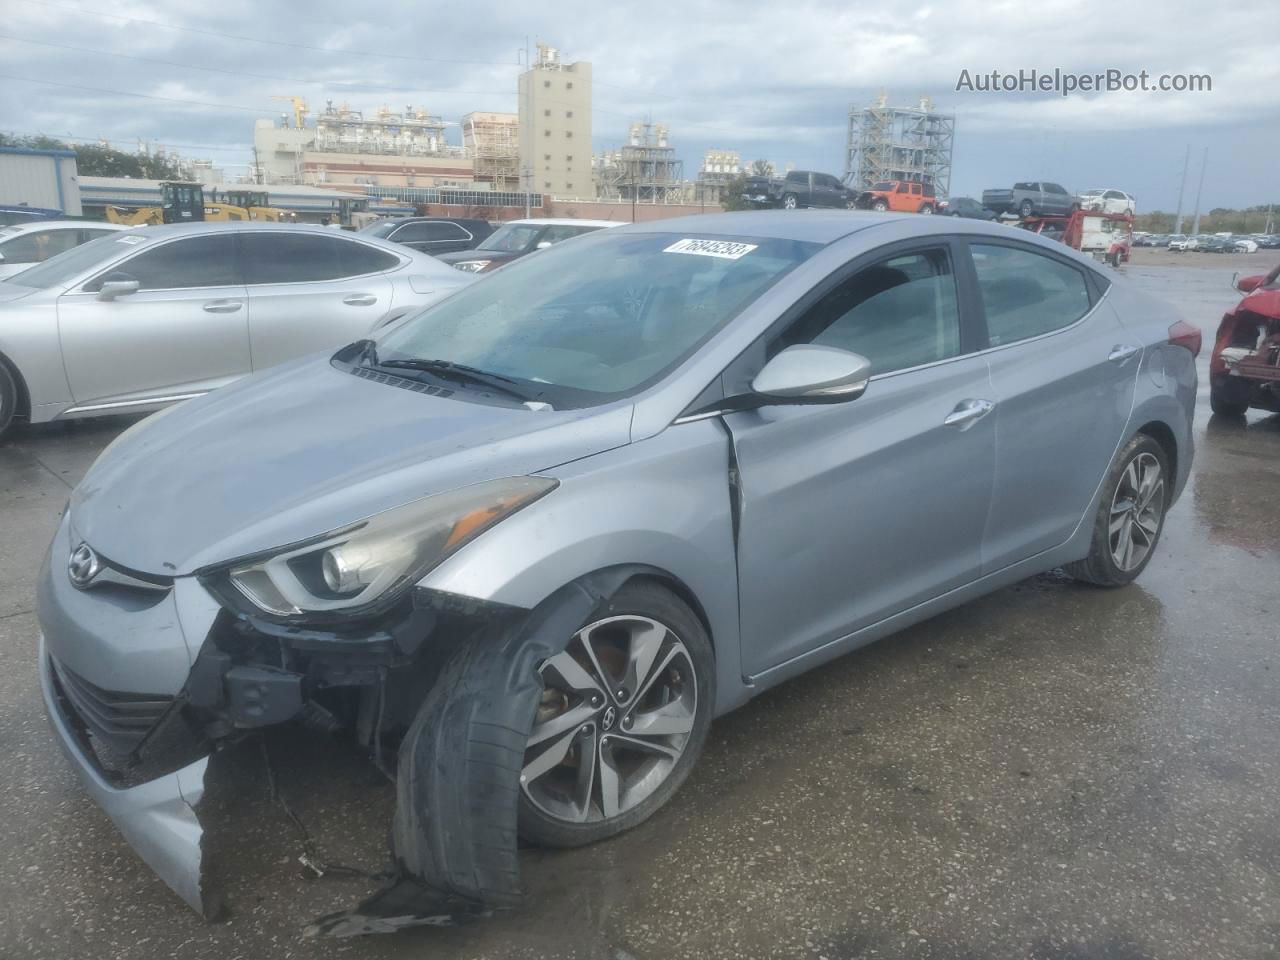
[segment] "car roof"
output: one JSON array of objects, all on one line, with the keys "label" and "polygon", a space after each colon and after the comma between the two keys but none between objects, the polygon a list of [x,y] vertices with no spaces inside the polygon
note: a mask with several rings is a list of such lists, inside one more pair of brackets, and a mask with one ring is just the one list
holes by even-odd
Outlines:
[{"label": "car roof", "polygon": [[98,229],[111,231],[132,229],[127,226],[101,221],[66,220],[39,219],[17,224],[6,225],[0,228],[4,230],[6,237],[11,237],[21,233],[33,232],[53,228],[75,228]]},{"label": "car roof", "polygon": [[626,225],[626,221],[620,221],[593,219],[571,218],[527,218],[507,221],[502,225],[513,224],[546,225],[581,225],[601,227],[614,227]]},{"label": "car roof", "polygon": [[627,225],[629,232],[650,232],[722,235],[803,241],[827,244],[863,229],[897,220],[926,220],[917,214],[838,210],[751,210],[680,217]]}]

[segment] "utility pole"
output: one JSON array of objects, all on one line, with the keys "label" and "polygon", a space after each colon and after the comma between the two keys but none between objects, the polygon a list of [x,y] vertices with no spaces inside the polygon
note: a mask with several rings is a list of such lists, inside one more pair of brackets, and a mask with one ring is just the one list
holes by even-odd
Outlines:
[{"label": "utility pole", "polygon": [[1188,171],[1190,151],[1190,144],[1188,144],[1184,158],[1184,166],[1181,179],[1178,198],[1174,230],[1174,234],[1181,234],[1183,218],[1182,215],[1182,208],[1186,179]]},{"label": "utility pole", "polygon": [[1204,152],[1195,205],[1194,222],[1192,232],[1193,235],[1198,235],[1200,227],[1200,210],[1201,196],[1205,172],[1207,165],[1208,147],[1206,146]]}]

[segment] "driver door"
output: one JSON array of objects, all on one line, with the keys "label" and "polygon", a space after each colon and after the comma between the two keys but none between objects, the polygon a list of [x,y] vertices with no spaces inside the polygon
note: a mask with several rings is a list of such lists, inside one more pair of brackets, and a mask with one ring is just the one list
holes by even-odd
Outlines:
[{"label": "driver door", "polygon": [[[250,371],[246,290],[241,281],[237,237],[229,232],[184,237],[146,249],[57,299],[57,314],[64,366],[75,404],[143,405],[150,399],[198,394],[222,386]],[[107,301],[97,298],[103,281],[137,279],[139,290]]]},{"label": "driver door", "polygon": [[738,559],[742,656],[745,673],[756,676],[976,578],[980,574],[982,538],[993,487],[995,440],[991,385],[986,358],[966,351],[971,335],[964,336],[952,245],[944,241],[928,245],[909,245],[856,269],[767,344],[768,355],[800,342],[829,345],[859,353],[871,360],[873,376],[863,396],[835,404],[771,406],[725,415],[737,465],[741,495]]}]

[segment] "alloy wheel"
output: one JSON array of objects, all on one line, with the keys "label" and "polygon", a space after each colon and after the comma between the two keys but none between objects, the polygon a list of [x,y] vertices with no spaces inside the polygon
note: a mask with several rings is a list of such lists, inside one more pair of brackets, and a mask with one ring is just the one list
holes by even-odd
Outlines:
[{"label": "alloy wheel", "polygon": [[1130,461],[1122,474],[1113,496],[1108,525],[1109,544],[1113,561],[1122,572],[1132,571],[1141,565],[1154,545],[1162,523],[1164,506],[1164,480],[1160,463],[1152,453],[1143,452]]},{"label": "alloy wheel", "polygon": [[546,660],[540,668],[544,689],[525,752],[520,782],[527,799],[543,814],[564,822],[585,823],[612,819],[638,806],[667,780],[688,745],[698,710],[696,676],[692,658],[683,641],[662,623],[646,617],[631,615],[600,619],[576,633],[564,651]]}]

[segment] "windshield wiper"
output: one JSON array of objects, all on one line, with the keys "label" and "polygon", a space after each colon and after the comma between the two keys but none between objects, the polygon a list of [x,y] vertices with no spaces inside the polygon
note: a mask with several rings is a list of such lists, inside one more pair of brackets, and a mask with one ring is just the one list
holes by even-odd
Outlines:
[{"label": "windshield wiper", "polygon": [[414,370],[426,372],[444,378],[487,387],[506,394],[525,402],[536,398],[518,387],[519,380],[451,361],[423,358],[374,360],[372,365],[383,368]]}]

